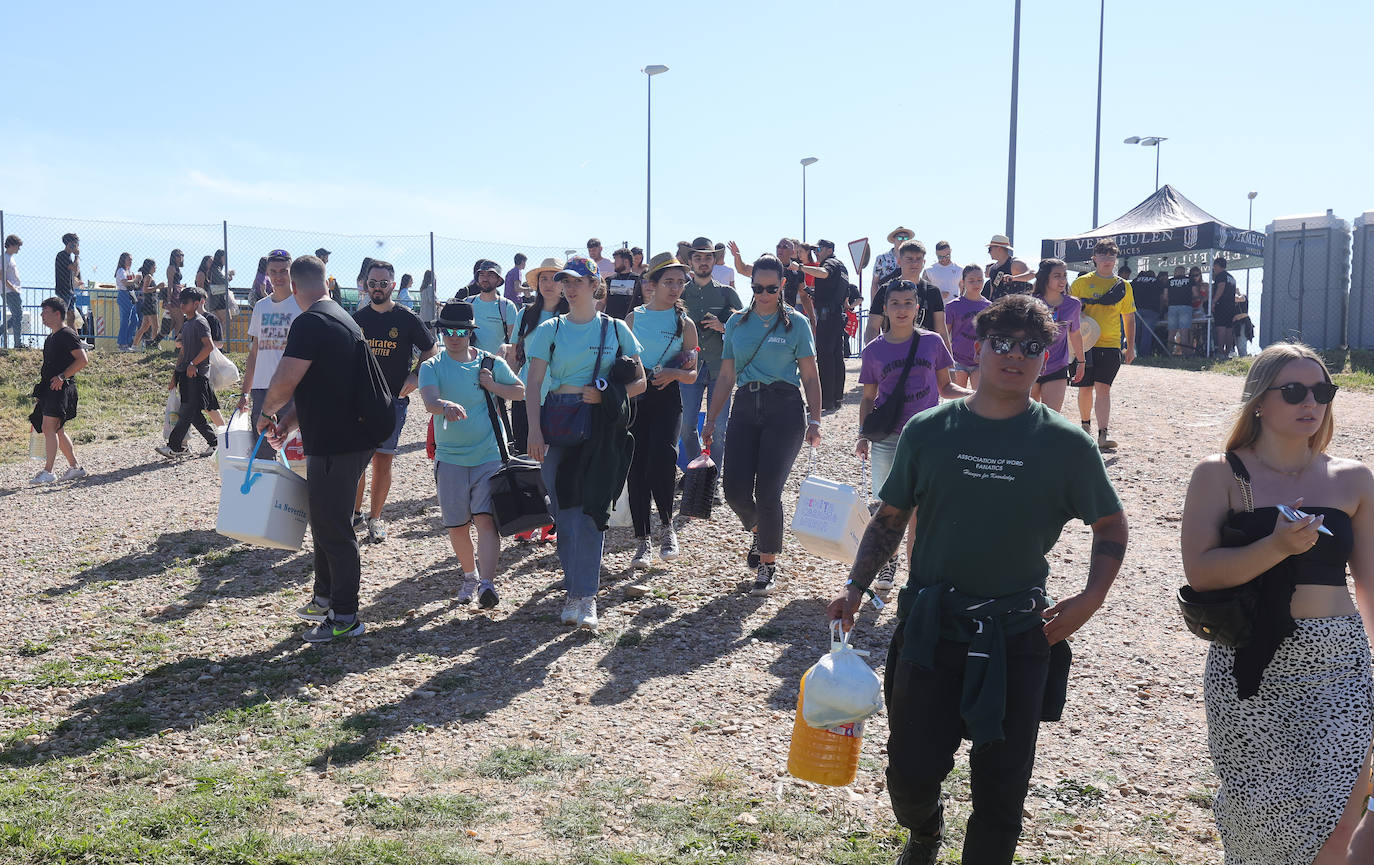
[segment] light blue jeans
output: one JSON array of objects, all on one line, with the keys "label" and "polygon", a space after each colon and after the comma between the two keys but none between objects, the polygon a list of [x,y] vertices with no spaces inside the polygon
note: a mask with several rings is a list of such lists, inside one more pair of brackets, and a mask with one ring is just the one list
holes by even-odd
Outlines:
[{"label": "light blue jeans", "polygon": [[[708,365],[698,362],[698,377],[694,383],[679,383],[683,410],[680,434],[682,453],[679,464],[684,465],[697,457],[701,451],[701,445],[697,430],[697,425],[703,394],[706,398],[706,408],[708,412],[715,394],[720,368],[711,369]],[[726,436],[730,404],[728,397],[724,407],[715,421],[713,446],[717,464],[724,462],[721,458],[725,452]]]},{"label": "light blue jeans", "polygon": [[882,441],[870,441],[870,456],[872,489],[870,499],[881,499],[880,492],[891,472],[900,435],[900,430],[894,432]]},{"label": "light blue jeans", "polygon": [[564,586],[570,598],[594,597],[599,590],[604,534],[598,530],[593,519],[582,511],[581,507],[562,509],[557,501],[556,484],[558,467],[568,449],[562,446],[550,445],[542,465],[541,472],[556,522],[558,555],[564,574]]}]

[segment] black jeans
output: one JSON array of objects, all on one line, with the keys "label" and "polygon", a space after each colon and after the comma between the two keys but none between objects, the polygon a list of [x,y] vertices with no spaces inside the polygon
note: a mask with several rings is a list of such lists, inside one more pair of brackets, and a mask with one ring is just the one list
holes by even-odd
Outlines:
[{"label": "black jeans", "polygon": [[[964,735],[960,706],[968,644],[940,639],[932,671],[900,660],[905,625],[899,621],[889,651],[884,676],[890,728],[887,777],[890,797],[897,821],[917,835],[937,836],[942,822],[941,783],[953,767],[953,757]],[[1050,651],[1041,627],[1006,638],[1007,674],[1006,714],[1003,723],[1005,741],[987,745],[970,753],[971,784],[973,811],[968,821],[962,860],[965,865],[1005,865],[1012,862],[1022,826],[1023,807],[1033,767]]]},{"label": "black jeans", "polygon": [[661,390],[650,384],[644,394],[636,400],[635,415],[630,430],[634,440],[634,450],[627,481],[629,503],[635,536],[641,538],[649,536],[651,528],[651,502],[656,505],[662,522],[666,525],[672,518],[677,455],[677,443],[682,417],[682,404],[678,382],[673,382]]},{"label": "black jeans", "polygon": [[510,404],[511,418],[511,431],[514,453],[527,454],[529,425],[525,401],[515,401]]},{"label": "black jeans", "polygon": [[845,387],[844,345],[846,338],[843,331],[843,316],[837,317],[835,313],[830,313],[832,318],[818,323],[816,334],[816,358],[820,383],[822,407],[828,409],[841,403]]},{"label": "black jeans", "polygon": [[309,521],[314,544],[315,596],[330,599],[333,611],[343,616],[357,613],[361,566],[358,541],[351,523],[354,498],[359,481],[374,452],[369,450],[327,455],[307,455],[307,490],[309,506]]},{"label": "black jeans", "polygon": [[724,497],[748,531],[757,525],[759,552],[774,555],[781,551],[783,535],[783,509],[781,499],[784,485],[803,442],[808,423],[799,389],[789,384],[774,384],[753,390],[746,384],[735,391],[728,425],[722,483]]},{"label": "black jeans", "polygon": [[170,433],[168,445],[174,451],[182,450],[187,432],[192,425],[202,435],[209,446],[217,446],[217,436],[203,413],[208,401],[209,382],[205,376],[188,377],[183,373],[177,373],[177,381],[181,405],[177,422]]}]

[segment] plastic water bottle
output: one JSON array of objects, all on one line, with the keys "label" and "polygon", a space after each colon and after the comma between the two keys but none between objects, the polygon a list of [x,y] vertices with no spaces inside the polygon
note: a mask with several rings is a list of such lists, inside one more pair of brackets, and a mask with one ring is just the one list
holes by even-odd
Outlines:
[{"label": "plastic water bottle", "polygon": [[815,728],[807,724],[802,718],[802,707],[806,683],[804,674],[798,698],[788,760],[788,772],[801,780],[832,786],[846,786],[856,779],[864,726],[862,721],[851,723],[828,729]]}]

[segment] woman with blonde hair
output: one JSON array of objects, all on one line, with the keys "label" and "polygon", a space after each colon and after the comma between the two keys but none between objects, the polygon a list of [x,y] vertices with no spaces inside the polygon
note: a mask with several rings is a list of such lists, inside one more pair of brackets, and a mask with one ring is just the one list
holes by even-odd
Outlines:
[{"label": "woman with blonde hair", "polygon": [[[1374,594],[1374,474],[1363,463],[1326,454],[1334,429],[1332,402],[1337,390],[1322,359],[1308,346],[1287,343],[1269,346],[1256,359],[1245,382],[1242,406],[1223,453],[1206,458],[1196,467],[1190,481],[1182,521],[1182,560],[1188,584],[1200,592],[1248,585],[1256,601],[1248,635],[1209,648],[1204,687],[1209,747],[1221,784],[1213,806],[1228,865],[1323,865],[1374,861],[1374,849],[1354,850],[1369,845],[1371,824],[1359,833],[1374,715],[1374,691],[1365,623],[1374,620],[1368,605]],[[1366,615],[1362,620],[1345,582],[1347,563]]]}]

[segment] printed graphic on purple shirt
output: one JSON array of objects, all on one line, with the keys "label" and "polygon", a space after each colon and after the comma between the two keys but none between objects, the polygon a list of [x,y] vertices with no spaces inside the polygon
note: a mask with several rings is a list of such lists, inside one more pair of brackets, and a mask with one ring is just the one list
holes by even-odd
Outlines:
[{"label": "printed graphic on purple shirt", "polygon": [[991,305],[990,301],[983,299],[976,300],[961,297],[945,305],[945,319],[951,340],[951,351],[954,361],[964,366],[974,366],[976,362],[975,347],[977,340],[974,318],[981,311]]},{"label": "printed graphic on purple shirt", "polygon": [[[897,427],[899,430],[915,414],[939,404],[936,371],[949,368],[954,363],[942,337],[935,333],[918,329],[913,337],[920,340],[905,387],[906,397]],[[875,409],[892,396],[910,348],[910,340],[899,343],[889,342],[884,336],[871,341],[863,350],[859,380],[861,384],[878,384],[878,394],[875,400]]]},{"label": "printed graphic on purple shirt", "polygon": [[1059,327],[1057,335],[1047,350],[1047,358],[1043,368],[1044,374],[1054,373],[1067,367],[1070,359],[1068,340],[1070,332],[1079,332],[1082,312],[1082,303],[1078,298],[1065,294],[1058,306],[1050,308],[1052,316]]}]

